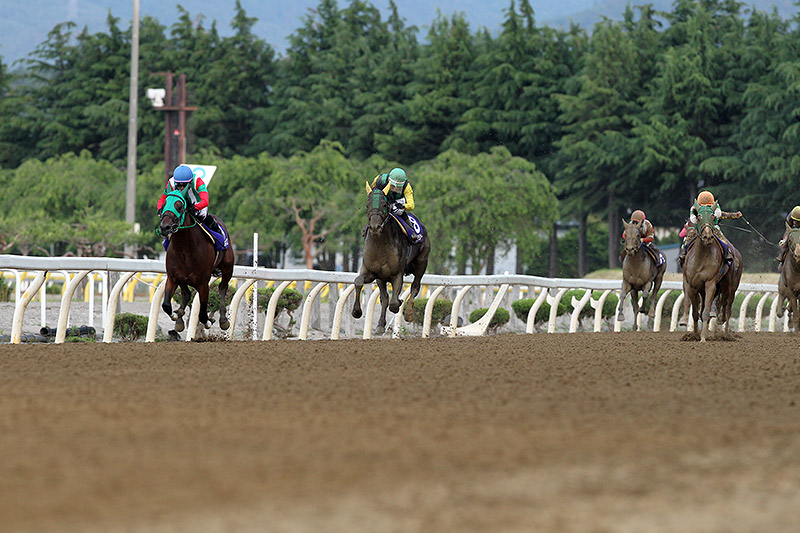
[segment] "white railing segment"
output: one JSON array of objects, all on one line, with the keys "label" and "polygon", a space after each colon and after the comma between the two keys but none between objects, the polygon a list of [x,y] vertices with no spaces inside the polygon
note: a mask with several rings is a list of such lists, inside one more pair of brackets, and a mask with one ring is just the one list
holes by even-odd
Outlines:
[{"label": "white railing segment", "polygon": [[[431,291],[425,310],[422,331],[423,338],[431,334],[433,302],[444,293],[453,298],[450,323],[441,327],[441,333],[452,336],[485,334],[488,325],[506,294],[526,292],[533,301],[525,321],[525,333],[535,333],[535,314],[545,302],[551,306],[545,331],[552,334],[560,329],[572,332],[580,330],[580,314],[587,304],[595,310],[592,331],[601,331],[603,326],[602,310],[609,293],[620,295],[621,282],[616,280],[569,279],[519,275],[466,275],[446,276],[427,274],[422,279],[423,290]],[[94,271],[106,279],[109,272],[122,272],[121,278],[107,294],[105,288],[101,293],[105,310],[103,342],[111,342],[117,301],[125,283],[139,273],[166,274],[164,261],[108,258],[0,256],[0,271],[11,271],[17,281],[22,279],[19,272],[33,273],[35,278],[23,295],[19,281],[15,284],[16,303],[14,312],[11,342],[20,342],[23,315],[27,306],[50,272],[62,272],[66,287],[62,296],[55,342],[63,342],[68,325],[70,304],[74,292],[81,280]],[[232,339],[240,302],[247,290],[257,281],[272,282],[277,286],[269,302],[262,339],[271,340],[277,312],[277,300],[291,282],[311,282],[315,286],[305,298],[301,312],[299,339],[308,339],[311,307],[326,286],[341,284],[346,286],[339,294],[332,317],[329,338],[338,340],[350,296],[354,291],[355,273],[299,269],[281,270],[236,265],[232,276],[239,282],[230,307],[230,327],[226,335]],[[738,310],[738,331],[761,331],[767,298],[773,298],[773,303],[766,309],[769,331],[776,331],[777,286],[772,284],[741,284],[738,291],[746,295]],[[661,288],[665,291],[658,300],[656,318],[652,322],[652,331],[661,330],[661,315],[668,296],[675,291],[679,293],[671,309],[669,330],[674,331],[683,308],[682,282],[666,281]],[[475,324],[458,326],[458,320],[470,290],[476,288],[480,293],[473,296],[473,306],[482,305],[492,295],[492,302],[486,314]],[[146,341],[154,342],[165,282],[161,281],[151,291],[152,296]],[[571,288],[588,291],[579,300],[574,297],[570,300],[573,310],[568,319],[568,326],[558,326],[558,304]],[[373,283],[365,310],[363,338],[371,338],[373,316],[377,308],[378,292]],[[198,308],[194,304],[186,334],[188,340],[196,337],[196,315]],[[748,302],[756,295],[760,296],[753,318],[747,317]],[[398,313],[391,328],[393,336],[399,335],[402,318]],[[618,332],[622,326],[614,314],[608,326]],[[783,332],[789,329],[788,319],[783,318]],[[626,309],[630,310],[630,302],[622,302]],[[625,319],[641,320],[646,317],[640,316]],[[409,292],[407,287],[403,293],[403,301]],[[597,299],[594,295],[595,291],[602,293]],[[410,275],[404,282],[412,282]]]}]

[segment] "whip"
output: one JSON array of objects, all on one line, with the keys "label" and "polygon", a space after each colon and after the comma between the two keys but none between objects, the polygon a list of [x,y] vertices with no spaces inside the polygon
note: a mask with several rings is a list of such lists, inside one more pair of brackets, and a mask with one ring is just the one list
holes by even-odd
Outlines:
[{"label": "whip", "polygon": [[743,215],[741,218],[759,237],[767,243],[773,246],[777,246],[777,244],[773,243],[767,239],[754,227],[750,223]]}]

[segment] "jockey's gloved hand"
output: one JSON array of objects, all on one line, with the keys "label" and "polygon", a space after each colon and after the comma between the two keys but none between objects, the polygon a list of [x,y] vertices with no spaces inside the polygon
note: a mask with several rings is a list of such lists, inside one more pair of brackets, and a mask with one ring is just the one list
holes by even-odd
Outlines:
[{"label": "jockey's gloved hand", "polygon": [[395,215],[399,215],[403,214],[404,210],[404,208],[400,205],[396,203],[392,205],[392,210]]},{"label": "jockey's gloved hand", "polygon": [[157,216],[160,217],[161,217],[163,209],[163,207],[158,209],[157,210]]}]

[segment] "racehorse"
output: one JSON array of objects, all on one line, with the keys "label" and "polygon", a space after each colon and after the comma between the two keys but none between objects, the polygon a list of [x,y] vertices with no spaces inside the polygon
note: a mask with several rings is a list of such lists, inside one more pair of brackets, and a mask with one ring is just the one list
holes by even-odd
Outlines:
[{"label": "racehorse", "polygon": [[[634,316],[634,324],[637,331],[640,330],[636,316],[639,312],[648,314],[650,318],[654,318],[656,301],[666,268],[666,262],[662,260],[658,266],[649,252],[643,247],[639,232],[639,225],[632,221],[628,222],[622,219],[625,238],[625,255],[622,267],[623,271],[622,292],[619,301],[618,320],[624,320],[623,306],[626,296],[630,293]],[[638,302],[638,291],[642,292],[643,303],[640,310]],[[649,295],[649,311],[647,311],[647,301]]]},{"label": "racehorse", "polygon": [[[219,291],[221,303],[219,325],[225,331],[230,325],[226,312],[226,299],[229,282],[232,276],[234,264],[234,254],[231,246],[220,252],[216,252],[214,243],[193,217],[187,217],[187,203],[186,192],[175,190],[167,193],[160,220],[158,233],[169,240],[166,256],[166,267],[167,277],[162,308],[175,322],[175,330],[180,333],[185,328],[183,316],[190,297],[189,285],[196,289],[200,300],[199,322],[203,324],[206,329],[211,328],[207,308],[209,292],[209,282],[212,275],[220,277]],[[182,301],[178,309],[173,313],[171,301],[177,285],[181,288]],[[219,217],[214,216],[215,220],[227,231]]]},{"label": "racehorse", "polygon": [[800,332],[800,312],[798,312],[798,298],[800,298],[800,228],[796,229],[792,229],[787,225],[788,233],[786,239],[788,250],[780,269],[779,288],[780,303],[777,314],[779,318],[783,316],[785,301],[788,300],[790,316],[796,332]]},{"label": "racehorse", "polygon": [[701,206],[698,211],[697,220],[695,225],[698,236],[688,243],[686,257],[683,268],[684,314],[682,324],[686,322],[690,303],[692,310],[692,316],[695,332],[700,331],[700,318],[702,318],[701,342],[705,342],[708,334],[711,308],[711,304],[717,296],[717,322],[724,325],[724,331],[729,333],[729,323],[733,301],[741,279],[743,268],[741,254],[731,245],[733,260],[730,266],[726,261],[721,243],[714,233],[713,209],[709,206]]},{"label": "racehorse", "polygon": [[[381,311],[376,333],[382,335],[385,331],[387,306],[393,314],[398,312],[401,304],[399,297],[402,287],[404,273],[414,275],[409,296],[404,312],[404,318],[410,322],[413,318],[413,303],[420,290],[421,281],[427,266],[431,245],[429,237],[423,229],[423,241],[414,245],[410,244],[400,225],[389,212],[389,203],[381,188],[372,188],[367,184],[368,195],[366,206],[368,224],[367,228],[361,269],[355,280],[355,300],[351,315],[358,320],[362,315],[360,296],[363,285],[376,281],[380,291]],[[387,289],[389,281],[392,285],[392,295],[390,300]]]}]

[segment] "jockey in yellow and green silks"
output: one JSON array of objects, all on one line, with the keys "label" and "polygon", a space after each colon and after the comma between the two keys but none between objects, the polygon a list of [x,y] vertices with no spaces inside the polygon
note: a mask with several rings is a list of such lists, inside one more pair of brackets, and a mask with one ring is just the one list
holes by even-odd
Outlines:
[{"label": "jockey in yellow and green silks", "polygon": [[410,237],[412,244],[417,244],[423,240],[423,235],[412,226],[408,218],[407,213],[413,211],[415,205],[413,193],[413,187],[406,177],[405,171],[400,168],[394,168],[389,174],[380,174],[372,181],[371,188],[381,188],[386,196],[389,204],[390,211],[398,218]]},{"label": "jockey in yellow and green silks", "polygon": [[779,243],[779,254],[776,258],[779,262],[783,262],[786,256],[788,249],[787,237],[791,229],[800,228],[800,206],[795,206],[786,217],[785,222],[786,229],[782,238]]}]

